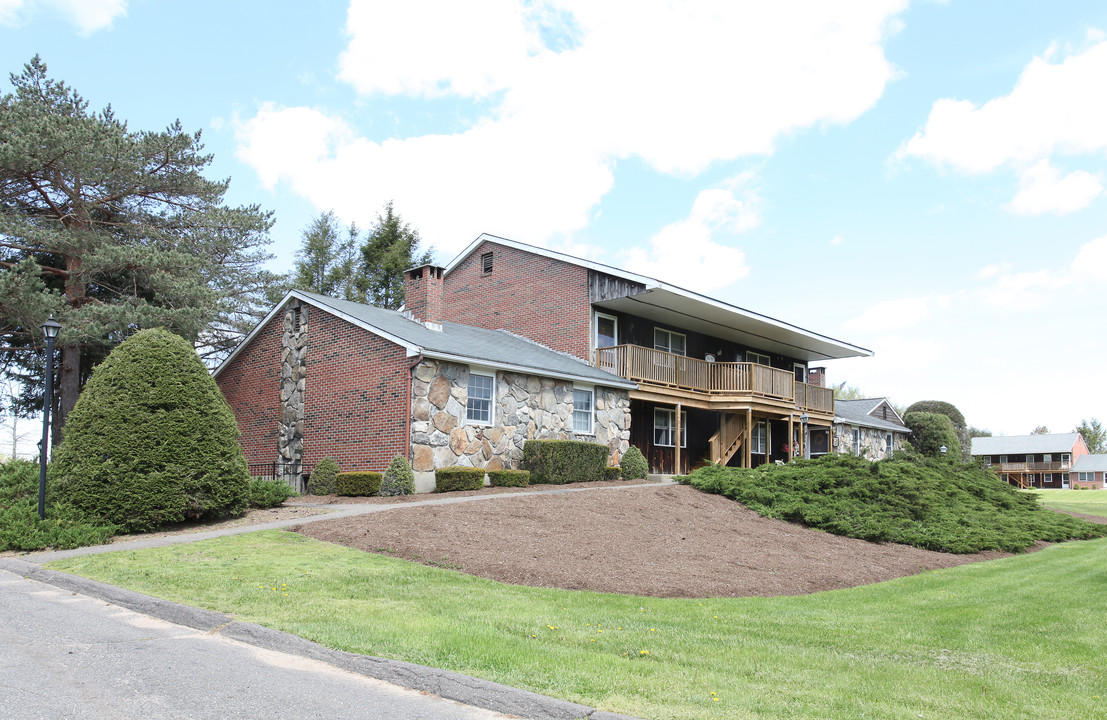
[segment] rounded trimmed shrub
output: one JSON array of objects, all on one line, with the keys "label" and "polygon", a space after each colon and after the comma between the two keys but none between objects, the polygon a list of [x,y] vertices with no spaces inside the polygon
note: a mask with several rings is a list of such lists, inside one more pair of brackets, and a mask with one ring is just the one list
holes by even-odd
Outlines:
[{"label": "rounded trimmed shrub", "polygon": [[117,347],[94,371],[66,421],[63,444],[58,448],[52,468],[60,497],[84,512],[131,531],[146,531],[185,520],[218,518],[241,515],[249,499],[249,477],[246,460],[237,441],[239,433],[233,413],[213,379],[190,344],[182,338],[159,328],[140,331]]},{"label": "rounded trimmed shrub", "polygon": [[[908,412],[904,418],[905,424],[912,431],[908,439],[918,452],[926,456],[945,459],[951,461],[961,461],[961,449],[956,429],[950,419],[945,414],[922,412]],[[942,445],[947,447],[947,452],[943,455],[940,451]]]},{"label": "rounded trimmed shrub", "polygon": [[501,470],[491,470],[487,472],[491,486],[498,487],[527,487],[529,483],[530,472],[526,470],[508,469]]},{"label": "rounded trimmed shrub", "polygon": [[604,480],[618,480],[622,479],[622,468],[618,466],[609,466],[604,468]]},{"label": "rounded trimmed shrub", "polygon": [[354,471],[350,472],[341,472],[336,475],[336,494],[342,496],[374,496],[380,492],[383,477],[382,473],[366,471]]},{"label": "rounded trimmed shrub", "polygon": [[306,489],[309,494],[316,495],[330,495],[336,493],[336,477],[340,470],[339,466],[333,458],[325,457],[316,464],[309,477]]},{"label": "rounded trimmed shrub", "polygon": [[632,445],[623,456],[620,463],[623,480],[642,480],[647,478],[649,471],[649,466],[644,456],[638,448]]},{"label": "rounded trimmed shrub", "polygon": [[445,492],[481,489],[484,485],[485,469],[481,468],[453,466],[455,467],[438,468],[435,472],[436,492]]},{"label": "rounded trimmed shrub", "polygon": [[385,496],[409,495],[414,493],[414,476],[413,469],[405,456],[397,455],[390,463],[383,477],[380,495]]}]

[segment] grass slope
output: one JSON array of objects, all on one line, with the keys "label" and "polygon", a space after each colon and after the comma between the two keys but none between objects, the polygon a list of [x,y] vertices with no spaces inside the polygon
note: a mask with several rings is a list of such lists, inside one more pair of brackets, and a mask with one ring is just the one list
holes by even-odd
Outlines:
[{"label": "grass slope", "polygon": [[786,465],[767,464],[754,469],[706,467],[680,479],[703,491],[721,494],[744,504],[764,516],[797,522],[832,533],[877,542],[895,542],[932,550],[955,553],[970,553],[985,550],[1022,551],[1039,541],[1059,541],[1107,536],[1107,527],[1042,509],[1036,498],[1014,488],[983,467],[917,459],[895,459],[873,462],[851,456],[831,455],[815,460],[802,460]]},{"label": "grass slope", "polygon": [[1067,511],[1102,517],[1107,517],[1107,490],[1102,489],[1088,490],[1084,489],[1079,490],[1042,489],[1044,490],[1031,490],[1027,492],[1038,497],[1042,505],[1050,509]]},{"label": "grass slope", "polygon": [[890,719],[1035,717],[1044,720],[1100,716],[1107,694],[1107,626],[1101,618],[1107,600],[1107,540],[1057,545],[1035,553],[926,573],[876,585],[798,597],[674,600],[513,586],[315,541],[291,533],[268,531],[161,549],[110,553],[55,562],[49,566],[288,631],[335,648],[440,667],[643,718],[886,718]]}]

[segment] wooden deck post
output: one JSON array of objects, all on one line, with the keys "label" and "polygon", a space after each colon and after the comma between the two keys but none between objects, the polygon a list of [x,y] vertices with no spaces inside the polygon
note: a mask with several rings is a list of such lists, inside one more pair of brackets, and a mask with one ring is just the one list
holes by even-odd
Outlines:
[{"label": "wooden deck post", "polygon": [[745,459],[744,467],[748,468],[752,467],[752,408],[748,408],[746,415],[745,442],[744,441],[745,449],[744,453]]},{"label": "wooden deck post", "polygon": [[681,467],[681,435],[682,431],[681,412],[681,405],[678,401],[676,405],[675,428],[676,437],[674,442],[675,456],[675,467],[674,474],[682,474]]},{"label": "wooden deck post", "polygon": [[788,452],[789,455],[788,460],[790,461],[795,455],[792,449],[792,445],[794,441],[794,423],[793,414],[789,414],[788,423],[788,434],[787,445],[789,449]]}]

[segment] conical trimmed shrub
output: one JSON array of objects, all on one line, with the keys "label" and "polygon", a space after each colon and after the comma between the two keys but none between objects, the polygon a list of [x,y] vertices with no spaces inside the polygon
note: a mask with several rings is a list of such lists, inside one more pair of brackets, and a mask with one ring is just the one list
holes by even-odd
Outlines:
[{"label": "conical trimmed shrub", "polygon": [[623,456],[620,463],[623,480],[633,480],[646,479],[649,473],[649,466],[644,456],[637,447],[632,445]]},{"label": "conical trimmed shrub", "polygon": [[239,432],[232,412],[207,369],[187,341],[165,330],[142,330],[120,345],[95,369],[66,421],[63,441],[51,466],[60,495],[82,510],[131,531],[144,531],[189,519],[210,519],[242,514],[248,502],[249,475],[246,462],[237,440]]}]

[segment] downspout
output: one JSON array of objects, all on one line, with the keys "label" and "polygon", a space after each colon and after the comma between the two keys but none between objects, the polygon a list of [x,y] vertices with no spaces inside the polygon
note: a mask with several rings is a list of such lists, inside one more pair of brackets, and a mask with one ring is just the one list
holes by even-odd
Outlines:
[{"label": "downspout", "polygon": [[409,364],[407,383],[407,396],[408,408],[406,412],[405,423],[405,439],[406,449],[404,453],[410,463],[414,461],[412,450],[411,430],[412,402],[413,371],[424,359],[423,353],[419,353]]}]

